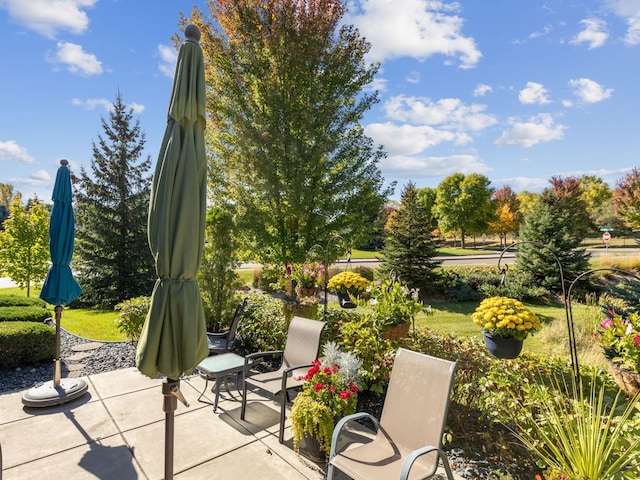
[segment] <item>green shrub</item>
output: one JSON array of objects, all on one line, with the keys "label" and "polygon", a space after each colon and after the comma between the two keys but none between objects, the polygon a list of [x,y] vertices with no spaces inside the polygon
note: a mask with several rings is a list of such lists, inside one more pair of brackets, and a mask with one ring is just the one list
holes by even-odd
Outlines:
[{"label": "green shrub", "polygon": [[383,337],[380,327],[371,315],[360,315],[351,317],[350,321],[342,323],[340,330],[340,347],[342,351],[353,353],[362,364],[364,389],[376,393],[382,393],[385,385],[389,378],[397,346]]},{"label": "green shrub", "polygon": [[42,306],[16,306],[14,307],[0,307],[0,322],[12,322],[16,321],[31,322],[42,322],[47,318],[52,316],[51,312]]},{"label": "green shrub", "polygon": [[283,310],[283,302],[269,295],[251,294],[247,297],[247,304],[237,330],[237,339],[235,347],[243,353],[248,353],[260,351],[280,350],[284,348],[287,327]]},{"label": "green shrub", "polygon": [[360,265],[353,268],[353,272],[358,274],[370,281],[374,281],[374,271],[372,268],[362,265]]},{"label": "green shrub", "polygon": [[53,360],[55,353],[55,329],[43,323],[27,322],[4,322],[0,324],[0,368],[4,369],[15,368],[19,366],[32,365]]},{"label": "green shrub", "polygon": [[137,341],[139,340],[146,317],[150,308],[151,297],[146,296],[142,296],[127,300],[116,305],[115,309],[120,311],[118,317],[114,320],[120,332],[126,334],[130,341]]},{"label": "green shrub", "polygon": [[42,308],[46,308],[47,303],[38,298],[15,295],[0,295],[0,307],[8,307],[31,306],[37,306]]},{"label": "green shrub", "polygon": [[340,344],[342,339],[342,328],[345,323],[359,320],[363,315],[354,309],[332,308],[328,308],[327,313],[321,316],[320,320],[325,322],[325,326],[322,337],[322,343],[333,341]]},{"label": "green shrub", "polygon": [[272,292],[283,289],[284,285],[284,270],[282,266],[268,265],[263,265],[260,270],[257,285],[259,288],[265,292]]}]

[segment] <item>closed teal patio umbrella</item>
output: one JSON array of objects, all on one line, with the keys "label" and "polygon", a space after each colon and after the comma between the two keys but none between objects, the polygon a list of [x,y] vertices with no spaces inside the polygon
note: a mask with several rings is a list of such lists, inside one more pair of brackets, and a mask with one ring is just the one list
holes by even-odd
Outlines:
[{"label": "closed teal patio umbrella", "polygon": [[81,292],[81,288],[74,279],[70,266],[74,248],[75,228],[74,214],[72,203],[72,189],[68,161],[64,159],[60,161],[52,196],[53,206],[50,218],[49,235],[50,256],[52,262],[39,297],[55,307],[56,334],[55,340],[54,377],[53,382],[46,382],[42,385],[32,388],[23,395],[23,403],[28,406],[46,406],[55,405],[69,401],[85,393],[88,387],[84,379],[61,379],[60,342],[60,327],[63,305],[68,305],[76,299]]},{"label": "closed teal patio umbrella", "polygon": [[203,55],[199,45],[200,31],[190,24],[185,30],[186,41],[180,46],[169,107],[167,124],[153,179],[148,216],[148,241],[155,262],[158,278],[154,287],[150,309],[145,321],[137,349],[136,362],[138,370],[153,379],[160,373],[166,377],[163,387],[164,409],[166,415],[165,438],[165,479],[173,478],[173,415],[179,398],[186,404],[179,389],[179,378],[183,373],[192,371],[208,354],[205,317],[201,296],[196,278],[203,251],[206,214],[206,160],[204,142],[204,133],[206,118],[206,96]]}]

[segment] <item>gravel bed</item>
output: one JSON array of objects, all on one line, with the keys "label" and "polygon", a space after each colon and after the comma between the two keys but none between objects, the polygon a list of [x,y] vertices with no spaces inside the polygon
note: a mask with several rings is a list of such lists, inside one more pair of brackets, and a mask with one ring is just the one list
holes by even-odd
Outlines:
[{"label": "gravel bed", "polygon": [[[79,352],[71,350],[74,346],[96,342],[79,337],[61,329],[61,361],[62,378],[85,376],[135,366],[135,360],[136,344],[132,342],[97,342],[102,344],[98,349],[88,351],[91,355],[77,362],[68,362],[64,360]],[[28,389],[47,381],[53,380],[54,362],[49,362],[43,365],[23,367],[6,370],[0,370],[0,394]],[[85,365],[81,370],[69,371],[69,366],[75,363]]]}]

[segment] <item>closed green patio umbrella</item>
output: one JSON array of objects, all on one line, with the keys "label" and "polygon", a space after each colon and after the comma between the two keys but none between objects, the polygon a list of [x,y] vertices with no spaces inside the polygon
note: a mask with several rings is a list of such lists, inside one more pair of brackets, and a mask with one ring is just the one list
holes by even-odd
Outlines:
[{"label": "closed green patio umbrella", "polygon": [[63,305],[67,305],[77,298],[81,291],[80,287],[74,279],[70,266],[74,248],[75,228],[74,214],[72,203],[72,189],[68,161],[64,159],[60,161],[52,196],[53,206],[50,218],[49,235],[50,256],[52,264],[48,272],[39,297],[55,307],[56,332],[55,343],[54,377],[52,382],[47,382],[31,389],[23,395],[23,403],[28,406],[46,406],[55,405],[69,401],[85,393],[88,387],[84,379],[61,379],[60,356],[60,323],[63,309]]},{"label": "closed green patio umbrella", "polygon": [[199,45],[200,31],[190,24],[185,30],[186,41],[180,46],[169,107],[167,124],[153,179],[148,216],[148,241],[154,259],[158,278],[154,287],[150,307],[137,348],[136,363],[139,370],[153,379],[160,373],[166,377],[163,390],[166,417],[165,440],[165,479],[173,477],[173,415],[179,398],[185,403],[179,389],[179,378],[183,373],[192,371],[208,354],[205,319],[201,296],[196,279],[203,251],[206,214],[206,162],[204,142],[204,132],[206,115],[204,65],[202,52]]}]

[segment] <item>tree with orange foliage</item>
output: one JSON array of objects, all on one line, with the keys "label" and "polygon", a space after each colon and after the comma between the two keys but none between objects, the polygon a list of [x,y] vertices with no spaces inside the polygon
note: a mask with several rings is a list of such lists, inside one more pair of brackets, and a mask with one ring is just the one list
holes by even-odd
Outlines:
[{"label": "tree with orange foliage", "polygon": [[632,171],[616,183],[616,187],[614,191],[612,200],[614,209],[617,215],[634,228],[640,228],[640,170],[637,168],[633,168]]},{"label": "tree with orange foliage", "polygon": [[[520,203],[518,197],[509,186],[505,186],[493,192],[493,200],[496,210],[496,219],[489,223],[489,232],[502,234],[506,240],[507,233],[517,233],[523,219],[520,209]],[[502,237],[500,246],[502,247]]]}]

